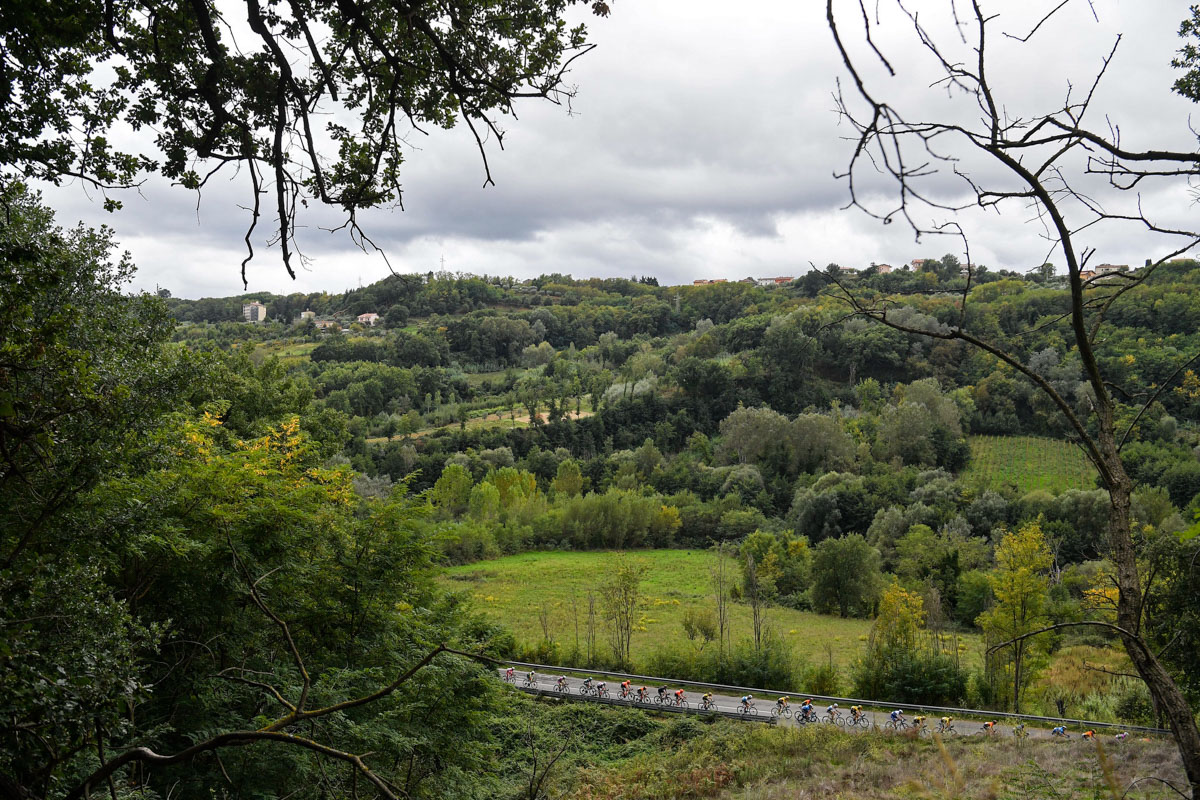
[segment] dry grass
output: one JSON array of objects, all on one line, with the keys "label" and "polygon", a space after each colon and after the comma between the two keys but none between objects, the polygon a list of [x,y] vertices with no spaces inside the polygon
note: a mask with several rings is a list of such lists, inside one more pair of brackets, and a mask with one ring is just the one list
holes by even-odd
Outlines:
[{"label": "dry grass", "polygon": [[988,740],[962,736],[942,743],[905,736],[874,734],[849,734],[826,728],[725,730],[717,726],[662,756],[639,758],[579,774],[563,796],[580,800],[673,800],[677,798],[716,798],[720,800],[795,800],[842,797],[863,800],[902,798],[974,798],[981,800],[1045,800],[1088,797],[1099,800],[1176,798],[1180,796],[1158,780],[1135,780],[1151,777],[1186,785],[1178,755],[1170,741],[1162,739],[1096,744],[1087,742]]}]

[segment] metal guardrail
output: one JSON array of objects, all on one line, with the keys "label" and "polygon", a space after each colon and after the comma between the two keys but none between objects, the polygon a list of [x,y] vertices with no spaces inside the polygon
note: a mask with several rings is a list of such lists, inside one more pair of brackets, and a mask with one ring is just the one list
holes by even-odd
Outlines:
[{"label": "metal guardrail", "polygon": [[774,725],[778,720],[769,714],[755,715],[712,709],[705,710],[698,707],[681,707],[665,704],[655,704],[651,702],[634,703],[615,697],[598,697],[594,695],[583,695],[572,692],[559,692],[554,690],[514,685],[515,688],[533,695],[619,706],[625,708],[636,708],[647,711],[692,715],[707,718],[720,717]]},{"label": "metal guardrail", "polygon": [[1077,726],[1087,729],[1106,729],[1155,734],[1170,734],[1169,730],[1159,728],[1084,720],[1021,714],[994,711],[885,702],[861,699],[825,696],[796,691],[778,690],[736,686],[616,672],[596,669],[583,669],[516,661],[505,661],[507,664],[544,671],[585,675],[600,675],[647,683],[693,687],[733,693],[737,695],[752,694],[811,698],[815,701],[848,705],[860,705],[876,709],[900,709],[945,716],[967,715],[981,717]]}]

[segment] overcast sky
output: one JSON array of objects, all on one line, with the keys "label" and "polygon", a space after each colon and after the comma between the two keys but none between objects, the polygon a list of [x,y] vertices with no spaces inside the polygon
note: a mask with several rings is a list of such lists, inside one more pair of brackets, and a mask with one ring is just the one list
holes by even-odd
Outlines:
[{"label": "overcast sky", "polygon": [[[883,225],[855,210],[845,210],[847,186],[833,177],[850,156],[849,128],[839,124],[832,97],[842,71],[819,0],[757,0],[741,3],[704,0],[610,0],[612,17],[587,20],[596,49],[578,62],[569,79],[579,88],[571,110],[531,100],[518,107],[519,120],[505,120],[505,149],[490,151],[495,187],[482,188],[484,170],[466,130],[415,135],[403,174],[405,208],[364,214],[362,224],[385,250],[397,272],[449,271],[525,278],[552,271],[579,277],[653,275],[664,283],[687,283],[696,278],[795,275],[833,261],[849,267],[963,253],[962,243],[938,237],[917,242],[902,224]],[[1098,22],[1079,0],[1076,8],[1036,33],[1028,45],[997,39],[993,67],[1009,114],[1026,116],[1060,105],[1070,83],[1082,91],[1119,33],[1125,35],[1090,120],[1103,131],[1106,113],[1128,146],[1196,147],[1187,127],[1194,105],[1170,93],[1179,22],[1187,15],[1187,2],[1093,0]],[[195,195],[157,180],[124,197],[125,210],[110,216],[77,185],[48,192],[64,223],[77,219],[112,225],[138,265],[137,288],[162,286],[183,297],[241,294],[245,189],[240,178],[207,193],[197,209]],[[383,258],[357,250],[345,235],[320,232],[313,216],[301,241],[311,262],[290,281],[275,251],[260,243],[249,271],[250,291],[340,291],[387,275]],[[1026,210],[1014,205],[1000,215],[965,214],[973,262],[996,268],[1027,269],[1046,258],[1047,246]],[[898,70],[895,79],[873,74],[878,90],[914,116],[953,113],[954,98],[927,88],[929,60],[903,25],[886,19],[880,42]],[[1139,264],[1163,247],[1133,228],[1090,231],[1084,243],[1097,248],[1096,262]],[[1198,212],[1186,185],[1148,189],[1141,201],[1182,221]],[[1024,34],[1029,9],[1014,0],[993,3],[1007,29]],[[933,12],[947,3],[913,1],[937,31]],[[950,199],[960,185],[944,181],[936,185]],[[877,181],[867,187],[882,192],[891,187]]]}]

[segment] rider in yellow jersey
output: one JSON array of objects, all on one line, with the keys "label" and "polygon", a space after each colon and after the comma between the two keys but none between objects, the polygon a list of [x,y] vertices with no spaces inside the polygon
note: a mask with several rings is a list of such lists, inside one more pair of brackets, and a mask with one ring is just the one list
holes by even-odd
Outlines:
[{"label": "rider in yellow jersey", "polygon": [[924,727],[927,717],[923,715],[913,717],[913,725],[918,728]]}]

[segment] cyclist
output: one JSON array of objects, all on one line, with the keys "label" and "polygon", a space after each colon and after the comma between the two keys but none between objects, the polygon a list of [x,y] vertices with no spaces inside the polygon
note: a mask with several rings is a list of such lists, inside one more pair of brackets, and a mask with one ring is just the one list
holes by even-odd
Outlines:
[{"label": "cyclist", "polygon": [[783,696],[777,699],[776,706],[777,711],[781,712],[788,708],[789,704],[789,696]]},{"label": "cyclist", "polygon": [[526,674],[526,682],[530,684],[535,683],[535,671],[531,670]]},{"label": "cyclist", "polygon": [[505,680],[509,682],[514,682],[515,678],[515,672],[514,668],[510,666],[506,669],[505,676]]},{"label": "cyclist", "polygon": [[706,709],[714,707],[713,698],[711,691],[703,695],[701,704],[702,708]]},{"label": "cyclist", "polygon": [[589,675],[583,682],[582,688],[583,688],[585,694],[592,689],[592,685],[593,679]]},{"label": "cyclist", "polygon": [[658,700],[661,704],[666,698],[667,688],[661,685],[658,689]]},{"label": "cyclist", "polygon": [[1094,730],[1088,730],[1082,734],[1082,738],[1092,740],[1095,734]]},{"label": "cyclist", "polygon": [[567,683],[567,679],[564,675],[560,675],[556,681],[556,689],[560,691],[566,690]]},{"label": "cyclist", "polygon": [[803,702],[800,711],[802,719],[806,721],[811,721],[813,718],[813,706],[811,698],[806,698]]},{"label": "cyclist", "polygon": [[993,733],[995,728],[995,721],[988,721],[983,724],[981,730],[982,733],[989,735]]},{"label": "cyclist", "polygon": [[751,707],[754,698],[752,694],[749,694],[742,697],[740,703],[742,708],[747,710]]},{"label": "cyclist", "polygon": [[627,680],[623,681],[621,685],[621,692],[620,696],[623,698],[628,697],[630,693],[630,682],[627,678]]},{"label": "cyclist", "polygon": [[1052,729],[1052,736],[1059,737],[1070,738],[1066,731],[1065,726],[1057,726]]},{"label": "cyclist", "polygon": [[852,719],[856,722],[860,720],[864,716],[863,711],[861,705],[855,705],[850,707],[850,711]]},{"label": "cyclist", "polygon": [[1013,729],[1013,733],[1015,737],[1022,739],[1028,737],[1028,732],[1026,731],[1026,727],[1024,723],[1021,723]]},{"label": "cyclist", "polygon": [[924,728],[927,717],[923,715],[913,717],[913,725],[917,728]]},{"label": "cyclist", "polygon": [[1118,741],[1123,741],[1128,738],[1129,734],[1125,731],[1121,731],[1113,737]]},{"label": "cyclist", "polygon": [[599,682],[596,686],[596,696],[605,696],[608,694],[606,686],[606,682]]},{"label": "cyclist", "polygon": [[644,685],[637,690],[637,696],[640,701],[644,702],[648,699],[647,694],[648,689]]},{"label": "cyclist", "polygon": [[685,692],[681,689],[677,689],[674,694],[675,705],[680,706],[685,700]]},{"label": "cyclist", "polygon": [[890,718],[893,723],[898,726],[905,722],[904,718],[904,714],[902,710],[897,709],[890,712]]},{"label": "cyclist", "polygon": [[939,727],[938,728],[939,732],[947,732],[953,729],[952,728],[953,718],[949,716],[945,716],[940,719]]},{"label": "cyclist", "polygon": [[836,720],[840,715],[839,707],[837,703],[833,703],[827,707],[826,712],[831,718],[831,720]]}]

